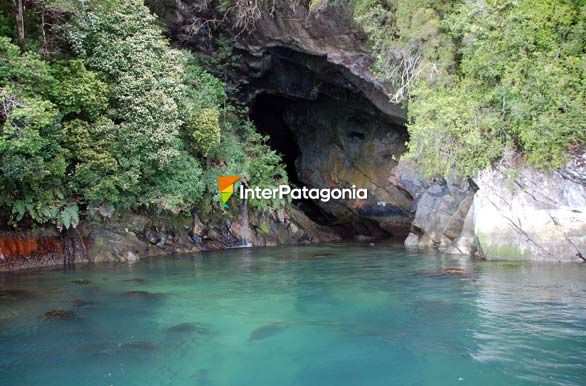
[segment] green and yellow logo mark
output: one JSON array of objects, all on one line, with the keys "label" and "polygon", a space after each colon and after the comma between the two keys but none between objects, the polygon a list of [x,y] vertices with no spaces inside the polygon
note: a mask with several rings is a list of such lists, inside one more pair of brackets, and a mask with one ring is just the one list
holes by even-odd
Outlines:
[{"label": "green and yellow logo mark", "polygon": [[228,208],[227,202],[234,193],[234,184],[241,179],[239,176],[219,176],[218,179],[219,191],[220,189],[222,203],[224,208]]}]

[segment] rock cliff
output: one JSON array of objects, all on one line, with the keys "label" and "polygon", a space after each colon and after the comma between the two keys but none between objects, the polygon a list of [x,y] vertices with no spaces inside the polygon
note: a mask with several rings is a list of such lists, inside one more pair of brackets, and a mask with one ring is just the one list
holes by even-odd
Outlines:
[{"label": "rock cliff", "polygon": [[492,168],[480,172],[473,180],[473,191],[469,186],[452,182],[435,183],[426,189],[416,205],[416,213],[411,233],[404,244],[426,248],[437,247],[441,250],[450,253],[472,255],[487,259],[527,260],[581,262],[586,261],[586,161],[584,153],[577,152],[572,161],[564,169],[555,171],[541,171],[525,165],[513,156],[503,160]]}]

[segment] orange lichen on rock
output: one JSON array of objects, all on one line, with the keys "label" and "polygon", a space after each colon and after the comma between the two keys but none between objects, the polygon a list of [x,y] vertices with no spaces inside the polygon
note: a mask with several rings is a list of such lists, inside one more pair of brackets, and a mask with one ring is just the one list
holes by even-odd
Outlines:
[{"label": "orange lichen on rock", "polygon": [[57,237],[25,235],[21,235],[17,236],[13,235],[0,236],[0,257],[4,260],[9,260],[24,257],[39,255],[46,255],[64,251],[61,240]]}]

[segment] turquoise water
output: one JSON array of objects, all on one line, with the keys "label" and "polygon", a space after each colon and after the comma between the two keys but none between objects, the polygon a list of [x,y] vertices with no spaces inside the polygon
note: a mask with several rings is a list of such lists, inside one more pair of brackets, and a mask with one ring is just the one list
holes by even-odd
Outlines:
[{"label": "turquoise water", "polygon": [[[0,276],[0,385],[242,385],[253,386],[302,385],[310,386],[381,385],[586,385],[586,265],[487,262],[408,251],[400,247],[349,245],[234,250],[179,258],[154,259],[130,265],[97,265],[70,271],[56,270]],[[73,310],[62,320],[42,316],[53,309]],[[448,268],[464,269],[448,274],[441,270]],[[73,280],[88,280],[78,285]]]}]

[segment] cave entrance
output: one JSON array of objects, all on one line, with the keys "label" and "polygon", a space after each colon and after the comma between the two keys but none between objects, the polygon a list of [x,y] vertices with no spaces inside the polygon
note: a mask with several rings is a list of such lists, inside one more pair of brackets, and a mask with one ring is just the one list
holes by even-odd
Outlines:
[{"label": "cave entrance", "polygon": [[250,118],[255,124],[261,135],[269,137],[269,144],[271,148],[281,154],[286,167],[290,182],[298,186],[300,185],[297,176],[297,172],[295,168],[295,161],[300,155],[300,149],[293,133],[284,121],[283,116],[288,105],[295,102],[293,99],[276,95],[262,94],[256,97],[251,107]]},{"label": "cave entrance", "polygon": [[411,225],[412,198],[399,183],[395,185],[389,179],[400,155],[404,153],[408,136],[397,106],[388,104],[388,96],[374,85],[357,76],[341,65],[328,62],[326,57],[312,55],[283,47],[272,47],[255,56],[242,51],[241,73],[234,76],[233,81],[242,80],[234,99],[250,107],[250,117],[261,134],[268,137],[270,147],[282,155],[291,184],[301,187],[316,188],[330,187],[368,189],[368,199],[362,200],[353,199],[331,200],[327,202],[307,200],[293,202],[314,222],[332,227],[342,236],[351,238],[360,235],[381,238],[396,236],[401,232],[408,232]]},{"label": "cave entrance", "polygon": [[[260,134],[269,138],[268,144],[274,150],[281,155],[285,165],[290,184],[301,188],[304,184],[299,180],[296,165],[297,158],[301,155],[301,151],[294,133],[287,125],[284,119],[284,115],[287,108],[293,104],[300,102],[299,99],[265,93],[257,96],[253,101],[250,112],[250,117]],[[328,225],[336,219],[322,211],[316,203],[309,199],[305,200],[294,200],[294,204],[315,222],[321,225]]]}]

